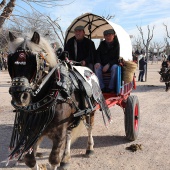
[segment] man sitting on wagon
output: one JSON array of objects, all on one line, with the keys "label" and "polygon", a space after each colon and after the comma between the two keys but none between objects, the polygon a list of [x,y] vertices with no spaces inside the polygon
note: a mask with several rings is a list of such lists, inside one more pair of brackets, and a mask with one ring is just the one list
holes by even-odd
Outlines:
[{"label": "man sitting on wagon", "polygon": [[64,50],[69,52],[69,59],[72,60],[76,61],[81,63],[82,66],[86,66],[93,70],[93,68],[95,53],[96,51],[95,46],[93,41],[85,37],[85,33],[84,28],[83,26],[77,26],[76,28],[75,26],[74,32],[75,36],[74,36],[68,40],[67,44],[65,46]]},{"label": "man sitting on wagon", "polygon": [[[110,30],[106,30],[103,32],[105,40],[101,42],[97,50],[95,65],[95,72],[99,80],[100,87],[103,93],[104,92],[109,92],[116,91],[117,72],[119,56],[119,43],[117,38],[113,29],[108,29]],[[105,85],[103,79],[103,73],[107,73],[105,72],[110,72],[111,74],[110,82],[108,87],[105,87]]]}]

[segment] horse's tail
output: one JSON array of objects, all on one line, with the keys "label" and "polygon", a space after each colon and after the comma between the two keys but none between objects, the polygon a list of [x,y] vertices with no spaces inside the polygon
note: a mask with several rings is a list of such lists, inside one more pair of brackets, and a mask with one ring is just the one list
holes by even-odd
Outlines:
[{"label": "horse's tail", "polygon": [[80,120],[80,122],[78,126],[74,128],[73,129],[71,135],[71,144],[73,144],[81,134],[82,131],[84,126],[83,120]]}]

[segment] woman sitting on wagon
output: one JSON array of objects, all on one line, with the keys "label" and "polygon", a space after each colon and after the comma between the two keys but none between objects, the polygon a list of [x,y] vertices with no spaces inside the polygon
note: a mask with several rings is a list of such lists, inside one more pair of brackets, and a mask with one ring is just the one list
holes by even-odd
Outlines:
[{"label": "woman sitting on wagon", "polygon": [[[113,29],[108,29],[110,30],[105,30],[103,33],[105,40],[101,42],[97,50],[97,57],[95,63],[96,63],[94,67],[95,67],[95,72],[99,80],[100,87],[103,93],[104,92],[109,92],[116,91],[117,72],[119,56],[119,43],[117,38]],[[107,73],[105,72],[110,72],[111,74],[111,76],[108,88],[106,87],[105,86],[103,78],[103,73]]]}]

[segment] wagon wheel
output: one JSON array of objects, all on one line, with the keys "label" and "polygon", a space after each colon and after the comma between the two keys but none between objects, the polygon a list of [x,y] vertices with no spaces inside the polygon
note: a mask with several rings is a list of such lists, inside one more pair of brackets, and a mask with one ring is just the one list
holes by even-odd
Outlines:
[{"label": "wagon wheel", "polygon": [[125,110],[125,130],[126,136],[128,140],[133,141],[136,139],[137,139],[138,134],[139,130],[140,116],[139,102],[137,96],[129,96],[126,103]]}]

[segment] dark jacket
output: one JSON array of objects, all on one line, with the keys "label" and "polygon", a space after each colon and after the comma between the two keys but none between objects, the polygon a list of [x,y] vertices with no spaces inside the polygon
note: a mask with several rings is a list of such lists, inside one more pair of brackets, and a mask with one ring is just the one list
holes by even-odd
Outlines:
[{"label": "dark jacket", "polygon": [[162,64],[162,69],[163,67],[166,68],[168,67],[168,65],[167,61],[163,61]]},{"label": "dark jacket", "polygon": [[142,59],[139,60],[139,70],[145,70],[145,67],[144,67],[146,64],[146,62],[142,56]]},{"label": "dark jacket", "polygon": [[114,64],[118,64],[119,54],[119,44],[117,39],[116,36],[112,44],[110,44],[110,46],[107,44],[105,40],[101,42],[97,50],[97,57],[95,63],[99,63],[103,66],[109,63],[111,67]]},{"label": "dark jacket", "polygon": [[167,59],[169,62],[170,60],[170,54]]},{"label": "dark jacket", "polygon": [[[75,36],[71,38],[70,38],[65,46],[64,50],[69,52],[69,59],[72,60],[80,62],[80,61],[84,60],[86,61],[86,65],[90,63],[94,64],[94,60],[96,51],[95,46],[93,41],[85,37],[84,38],[82,41],[76,41]],[[77,55],[76,57],[75,50],[75,43],[77,47]]]}]

